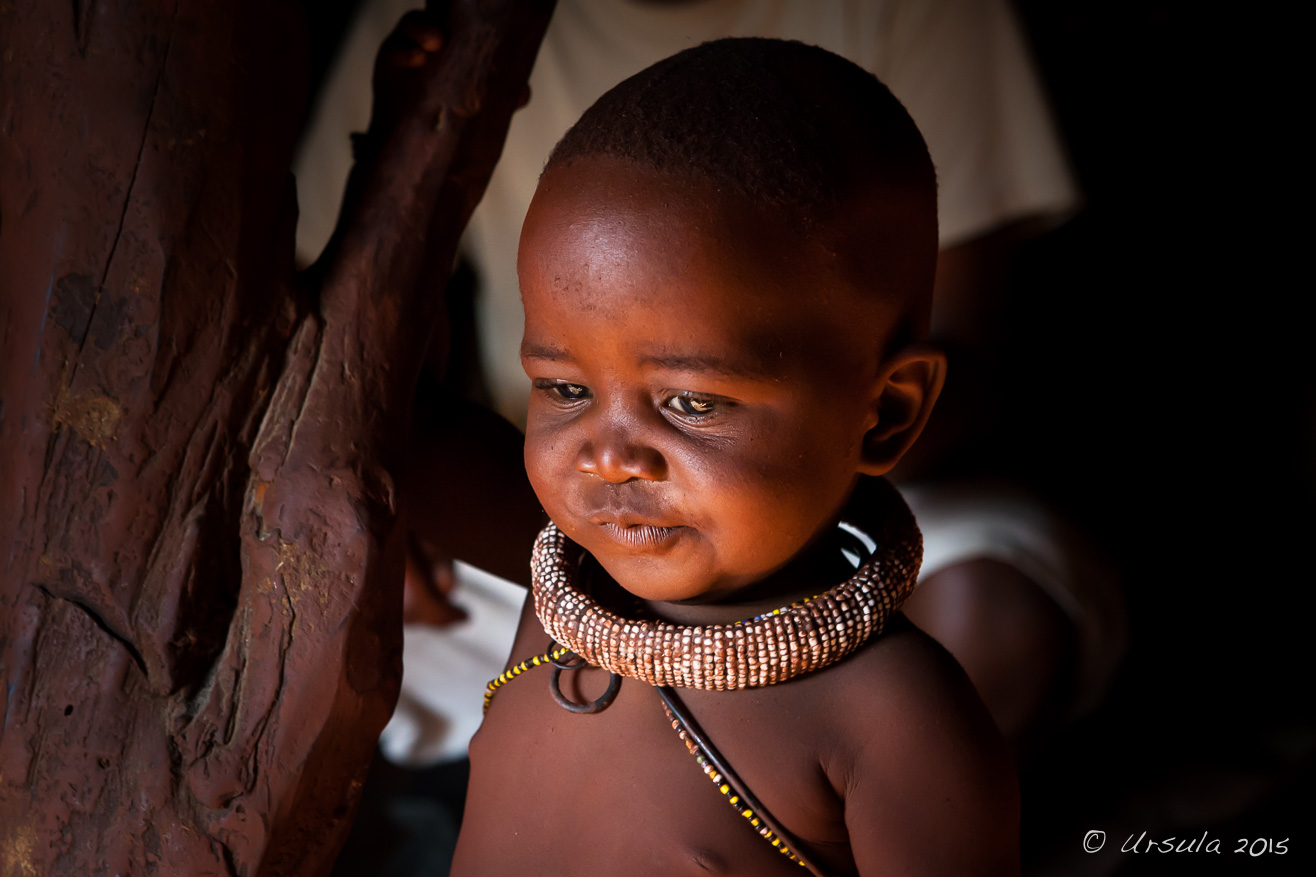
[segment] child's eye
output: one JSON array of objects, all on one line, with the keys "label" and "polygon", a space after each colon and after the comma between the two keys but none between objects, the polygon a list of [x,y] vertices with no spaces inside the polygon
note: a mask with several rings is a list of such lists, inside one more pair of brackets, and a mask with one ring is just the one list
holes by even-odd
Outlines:
[{"label": "child's eye", "polygon": [[581,385],[566,383],[559,383],[554,386],[555,392],[565,399],[572,400],[580,399],[586,397],[589,392],[587,388]]},{"label": "child's eye", "polygon": [[678,395],[672,397],[665,403],[667,407],[686,417],[701,417],[709,415],[714,411],[716,404],[713,400],[689,395]]},{"label": "child's eye", "polygon": [[566,401],[574,401],[587,398],[591,392],[584,386],[565,382],[549,380],[535,380],[534,388],[551,392]]}]

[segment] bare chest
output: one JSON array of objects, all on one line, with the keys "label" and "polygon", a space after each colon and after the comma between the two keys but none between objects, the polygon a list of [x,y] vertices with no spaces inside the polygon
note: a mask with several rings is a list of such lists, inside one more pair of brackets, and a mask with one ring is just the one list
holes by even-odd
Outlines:
[{"label": "bare chest", "polygon": [[[771,846],[699,764],[670,724],[656,690],[640,682],[625,679],[613,705],[596,714],[573,714],[560,707],[549,693],[549,667],[537,667],[501,689],[471,747],[472,782],[454,874],[664,874],[802,874],[802,869]],[[745,783],[786,829],[804,842],[811,856],[825,858],[844,873],[849,856],[840,801],[827,783],[809,738],[778,692],[681,692],[686,706]],[[608,674],[591,669],[561,674],[561,693],[577,703],[595,699],[608,687]]]}]

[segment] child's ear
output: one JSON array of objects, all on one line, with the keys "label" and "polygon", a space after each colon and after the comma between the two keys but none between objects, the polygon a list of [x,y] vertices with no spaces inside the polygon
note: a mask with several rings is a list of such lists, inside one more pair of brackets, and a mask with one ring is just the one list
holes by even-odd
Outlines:
[{"label": "child's ear", "polygon": [[921,342],[907,346],[886,362],[874,389],[872,424],[864,436],[859,472],[873,476],[884,475],[895,466],[921,433],[943,385],[946,368],[946,356],[939,350]]}]

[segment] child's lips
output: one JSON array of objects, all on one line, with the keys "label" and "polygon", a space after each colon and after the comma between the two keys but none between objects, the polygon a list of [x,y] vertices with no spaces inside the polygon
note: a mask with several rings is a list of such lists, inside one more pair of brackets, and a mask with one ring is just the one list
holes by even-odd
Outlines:
[{"label": "child's lips", "polygon": [[597,527],[612,543],[632,552],[645,553],[665,549],[689,528],[679,522],[679,516],[652,503],[608,502],[597,506],[584,518],[588,523]]},{"label": "child's lips", "polygon": [[652,551],[663,547],[671,542],[688,528],[681,526],[665,526],[647,523],[628,524],[618,521],[599,521],[598,526],[610,539],[624,547],[639,551]]}]

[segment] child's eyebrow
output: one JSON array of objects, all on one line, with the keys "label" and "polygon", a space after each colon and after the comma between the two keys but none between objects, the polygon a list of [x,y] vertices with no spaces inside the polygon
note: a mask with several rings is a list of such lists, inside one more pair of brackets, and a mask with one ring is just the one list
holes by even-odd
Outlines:
[{"label": "child's eyebrow", "polygon": [[[640,365],[668,371],[714,373],[725,376],[761,382],[771,382],[779,379],[780,375],[768,368],[761,362],[742,362],[714,354],[662,354],[641,356]],[[521,358],[554,362],[570,362],[572,358],[567,350],[547,344],[523,343],[521,347]]]},{"label": "child's eyebrow", "polygon": [[546,345],[523,343],[520,350],[520,354],[523,358],[536,359],[558,362],[571,360],[568,351],[561,348]]}]

